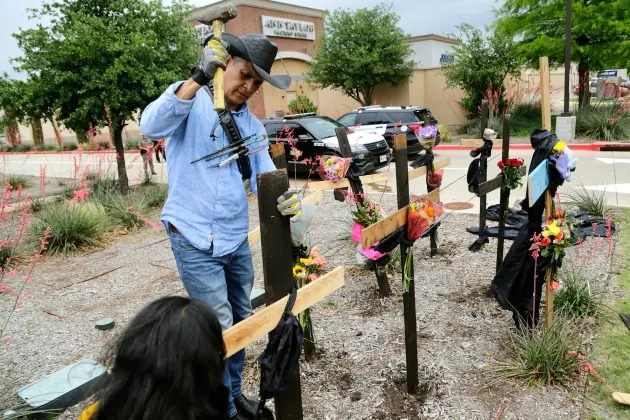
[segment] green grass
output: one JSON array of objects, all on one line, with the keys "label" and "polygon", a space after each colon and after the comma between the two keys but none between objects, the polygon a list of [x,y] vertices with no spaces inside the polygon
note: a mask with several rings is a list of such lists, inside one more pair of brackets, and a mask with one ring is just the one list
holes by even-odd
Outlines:
[{"label": "green grass", "polygon": [[51,253],[68,252],[87,245],[101,245],[96,236],[110,226],[110,221],[102,206],[93,203],[76,205],[62,204],[49,207],[34,220],[29,229],[28,237],[30,242],[37,244],[47,228],[51,228],[46,252]]},{"label": "green grass", "polygon": [[126,140],[124,144],[124,149],[127,150],[137,150],[139,145],[139,140],[134,140],[128,139],[130,140]]},{"label": "green grass", "polygon": [[45,206],[45,202],[44,199],[40,198],[32,198],[29,205],[29,209],[32,214],[38,213],[38,212],[42,211]]},{"label": "green grass", "polygon": [[155,207],[162,207],[166,201],[168,194],[168,186],[161,184],[153,184],[148,186],[140,187],[138,191],[140,193],[144,196],[144,199],[147,206],[152,208]]},{"label": "green grass", "polygon": [[19,176],[13,175],[8,178],[6,182],[15,190],[20,186],[18,185],[22,185],[22,188],[25,188],[29,186],[29,183],[27,178],[22,176]]},{"label": "green grass", "polygon": [[145,224],[141,217],[145,215],[149,207],[143,194],[139,191],[131,191],[125,195],[118,193],[112,193],[105,195],[98,196],[98,201],[105,209],[107,213],[113,220],[116,224],[131,228],[139,227]]},{"label": "green grass", "polygon": [[[630,332],[619,316],[619,312],[630,313],[630,210],[626,209],[617,220],[621,237],[620,241],[622,260],[625,265],[616,279],[619,290],[623,293],[622,297],[606,303],[614,308],[614,311],[606,311],[602,313],[601,324],[591,358],[594,365],[599,373],[611,387],[621,392],[630,393]],[[608,412],[597,406],[592,407],[593,418],[597,417],[618,419],[625,418],[630,418],[630,407],[621,405],[612,400],[611,393],[606,387],[594,380],[593,385],[590,389],[591,398],[604,407]]]}]

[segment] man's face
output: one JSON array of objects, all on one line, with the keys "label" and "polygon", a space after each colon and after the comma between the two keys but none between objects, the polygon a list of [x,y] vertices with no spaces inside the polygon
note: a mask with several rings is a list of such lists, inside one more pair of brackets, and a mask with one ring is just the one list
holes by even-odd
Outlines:
[{"label": "man's face", "polygon": [[224,74],[224,89],[226,102],[230,108],[234,110],[247,101],[259,88],[264,81],[255,70],[252,63],[241,58],[228,56],[226,63],[226,70]]}]

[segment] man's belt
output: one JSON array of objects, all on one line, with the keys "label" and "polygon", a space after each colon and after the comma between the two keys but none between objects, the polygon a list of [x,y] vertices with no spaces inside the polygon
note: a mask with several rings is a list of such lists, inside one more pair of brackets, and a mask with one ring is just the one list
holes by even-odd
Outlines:
[{"label": "man's belt", "polygon": [[[229,108],[227,107],[222,111],[218,113],[219,121],[230,143],[242,143],[242,138],[238,127]],[[242,146],[234,152],[240,155],[237,161],[237,166],[242,176],[243,180],[249,180],[252,174],[249,156],[244,153],[246,146]],[[203,88],[213,99],[213,88],[209,85],[204,85]]]}]

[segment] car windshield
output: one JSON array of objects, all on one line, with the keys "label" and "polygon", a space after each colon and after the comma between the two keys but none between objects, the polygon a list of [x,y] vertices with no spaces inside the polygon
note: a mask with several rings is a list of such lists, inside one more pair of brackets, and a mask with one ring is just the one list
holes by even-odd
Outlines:
[{"label": "car windshield", "polygon": [[329,118],[325,117],[318,118],[311,118],[302,120],[301,122],[304,127],[315,136],[320,139],[325,138],[332,137],[336,136],[335,129],[337,127],[344,127],[343,125]]}]

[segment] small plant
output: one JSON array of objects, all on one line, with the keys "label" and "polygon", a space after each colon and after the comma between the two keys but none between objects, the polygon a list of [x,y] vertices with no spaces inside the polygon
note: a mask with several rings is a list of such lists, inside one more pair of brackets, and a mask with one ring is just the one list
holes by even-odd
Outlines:
[{"label": "small plant", "polygon": [[508,344],[508,353],[511,359],[507,361],[499,362],[494,369],[498,380],[515,380],[531,385],[543,384],[548,385],[553,385],[565,383],[573,376],[580,362],[574,355],[579,350],[580,342],[578,334],[579,328],[572,322],[560,316],[556,316],[551,326],[537,328],[532,332],[527,326],[511,332]]},{"label": "small plant", "polygon": [[76,143],[69,143],[65,145],[65,149],[71,151],[77,150],[78,148],[78,144]]},{"label": "small plant", "polygon": [[76,205],[62,204],[49,207],[34,221],[30,227],[29,236],[32,241],[38,241],[50,225],[50,233],[48,239],[48,248],[45,252],[54,253],[66,253],[86,245],[99,245],[100,243],[95,237],[109,226],[109,219],[102,206],[95,204],[86,204]]},{"label": "small plant", "polygon": [[585,186],[580,182],[577,187],[570,192],[565,194],[568,199],[566,203],[574,205],[578,207],[578,209],[590,215],[605,218],[608,213],[609,209],[606,198],[606,191],[601,191],[587,190]]},{"label": "small plant", "polygon": [[605,103],[601,102],[589,107],[578,109],[576,115],[576,134],[598,140],[610,141],[615,140],[621,140],[630,138],[630,101],[623,102]]},{"label": "small plant", "polygon": [[10,176],[7,181],[7,185],[8,184],[14,189],[12,190],[17,190],[20,185],[21,185],[23,189],[29,186],[29,182],[27,178],[22,176]]},{"label": "small plant", "polygon": [[11,151],[14,152],[21,153],[30,151],[32,149],[32,145],[30,144],[26,144],[22,143],[13,147]]},{"label": "small plant", "polygon": [[446,143],[452,143],[453,139],[451,134],[447,127],[441,124],[438,124],[438,131],[440,135],[440,138],[441,142]]},{"label": "small plant", "polygon": [[168,186],[160,184],[156,184],[148,187],[145,187],[140,190],[144,196],[144,200],[147,206],[152,208],[155,207],[160,207],[164,205],[168,196]]},{"label": "small plant", "polygon": [[60,195],[63,199],[72,200],[75,195],[75,191],[81,188],[81,186],[77,183],[71,182],[71,183],[63,185],[59,185],[63,187],[62,188]]},{"label": "small plant", "polygon": [[131,192],[125,196],[117,192],[99,197],[99,201],[103,206],[109,215],[116,223],[126,227],[133,228],[146,224],[142,215],[147,211],[148,206],[142,193],[138,192]]},{"label": "small plant", "polygon": [[596,315],[598,308],[598,301],[597,297],[593,292],[589,281],[582,274],[581,267],[578,271],[573,267],[569,268],[564,268],[560,273],[560,277],[562,286],[554,295],[554,311],[565,316],[578,318]]},{"label": "small plant", "polygon": [[139,140],[126,140],[126,143],[125,141],[124,146],[125,150],[137,150],[139,145]]},{"label": "small plant", "polygon": [[289,102],[288,107],[291,114],[311,113],[312,112],[317,113],[318,109],[316,105],[312,103],[309,97],[305,95],[297,95],[296,98]]},{"label": "small plant", "polygon": [[30,209],[29,209],[32,214],[40,212],[44,208],[45,204],[45,201],[41,198],[32,198],[30,202]]}]

